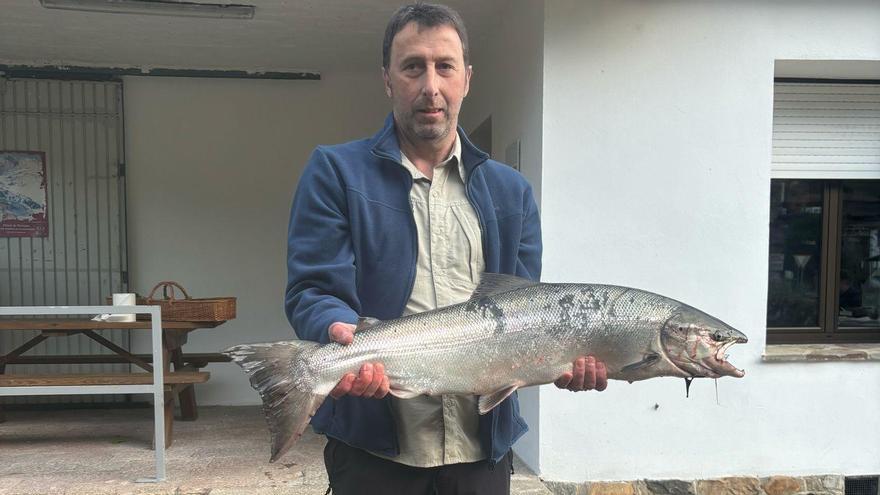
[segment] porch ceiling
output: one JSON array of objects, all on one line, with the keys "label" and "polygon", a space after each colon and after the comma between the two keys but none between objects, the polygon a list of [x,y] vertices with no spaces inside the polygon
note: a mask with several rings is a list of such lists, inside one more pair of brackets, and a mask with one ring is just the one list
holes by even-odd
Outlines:
[{"label": "porch ceiling", "polygon": [[[253,20],[214,19],[82,12],[43,9],[37,0],[0,0],[0,64],[96,66],[264,71],[360,71],[378,67],[381,62],[381,37],[388,17],[402,0],[246,0],[235,2],[256,5],[256,14]],[[459,10],[467,23],[473,39],[477,39],[497,18],[503,6],[503,0],[473,2],[465,0],[447,0],[447,4]]]}]

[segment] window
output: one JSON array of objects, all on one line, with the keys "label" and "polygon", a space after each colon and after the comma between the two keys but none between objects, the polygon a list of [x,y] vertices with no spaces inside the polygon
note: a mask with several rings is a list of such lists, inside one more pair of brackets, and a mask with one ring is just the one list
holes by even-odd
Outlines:
[{"label": "window", "polygon": [[880,342],[880,199],[880,81],[865,80],[855,81],[777,79],[775,84],[773,122],[773,154],[771,176],[767,319],[769,343]]},{"label": "window", "polygon": [[769,278],[767,323],[768,327],[768,343],[819,342],[880,342],[880,207],[880,180],[822,180],[776,179],[771,182]]}]

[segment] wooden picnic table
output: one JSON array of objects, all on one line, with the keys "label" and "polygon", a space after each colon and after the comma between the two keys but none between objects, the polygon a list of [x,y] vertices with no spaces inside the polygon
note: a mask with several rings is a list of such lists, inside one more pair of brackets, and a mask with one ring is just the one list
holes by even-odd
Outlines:
[{"label": "wooden picnic table", "polygon": [[[150,320],[129,322],[97,321],[81,317],[65,318],[0,318],[0,331],[38,331],[39,333],[16,348],[0,356],[0,386],[22,386],[26,384],[57,385],[74,385],[93,384],[97,381],[107,384],[116,383],[121,384],[140,383],[147,375],[135,373],[40,375],[6,375],[6,366],[13,364],[72,364],[95,363],[129,363],[151,373],[153,369],[148,355],[134,354],[105,338],[97,331],[104,330],[151,330]],[[216,328],[225,321],[166,321],[162,320],[162,345],[163,368],[166,375],[166,446],[172,444],[171,426],[173,418],[173,399],[178,398],[181,408],[181,420],[196,420],[198,415],[194,384],[207,381],[209,374],[197,370],[211,362],[224,362],[230,359],[218,353],[184,354],[183,347],[190,332],[200,329]],[[82,334],[110,350],[113,354],[67,355],[24,355],[30,350],[49,338],[70,336]],[[0,411],[0,423],[4,420]]]}]

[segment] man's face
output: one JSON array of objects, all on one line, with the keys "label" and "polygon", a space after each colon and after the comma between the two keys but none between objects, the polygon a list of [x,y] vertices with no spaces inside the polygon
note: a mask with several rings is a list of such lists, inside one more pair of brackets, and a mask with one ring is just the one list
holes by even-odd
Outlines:
[{"label": "man's face", "polygon": [[383,70],[386,94],[392,99],[393,112],[399,131],[405,134],[411,141],[442,141],[456,129],[458,116],[462,102],[468,91],[472,69],[464,63],[462,45],[456,30],[450,26],[423,27],[412,21],[394,36],[392,43],[388,68]]}]

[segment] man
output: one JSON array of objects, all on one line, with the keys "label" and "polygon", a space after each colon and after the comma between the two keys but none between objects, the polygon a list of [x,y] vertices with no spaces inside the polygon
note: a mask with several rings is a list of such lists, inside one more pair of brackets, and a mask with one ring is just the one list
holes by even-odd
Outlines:
[{"label": "man", "polygon": [[[466,301],[484,271],[539,279],[541,248],[539,218],[530,187],[516,171],[489,158],[469,142],[456,123],[471,77],[466,30],[457,12],[443,6],[418,4],[401,7],[390,19],[384,38],[382,76],[393,109],[382,130],[372,138],[315,150],[302,177],[292,207],[289,242],[286,312],[300,339],[351,344],[358,315],[387,319]],[[527,429],[519,414],[515,394],[481,418],[473,396],[419,397],[402,401],[388,396],[389,384],[382,363],[370,363],[342,379],[312,420],[313,429],[329,438],[324,456],[331,487],[336,495],[358,494],[509,493],[511,446]],[[556,384],[570,390],[605,389],[607,382],[604,365],[584,356]]]}]

